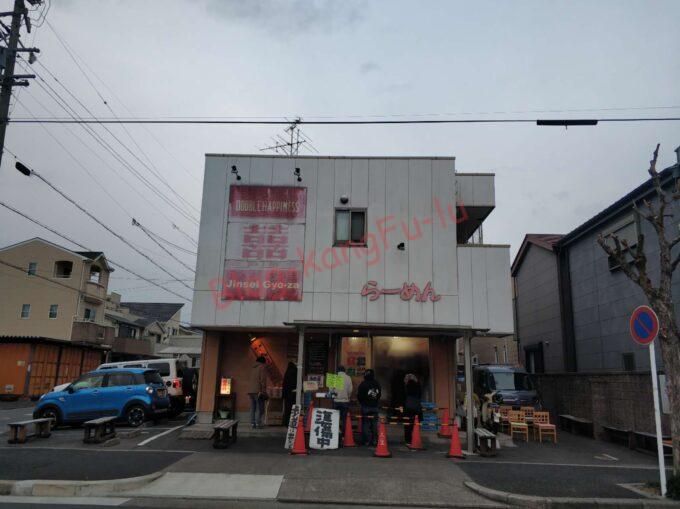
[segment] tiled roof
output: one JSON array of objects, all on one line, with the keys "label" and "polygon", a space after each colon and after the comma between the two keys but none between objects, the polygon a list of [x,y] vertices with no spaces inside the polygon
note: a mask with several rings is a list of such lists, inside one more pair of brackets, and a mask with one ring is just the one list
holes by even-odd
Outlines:
[{"label": "tiled roof", "polygon": [[146,318],[148,320],[147,324],[154,321],[165,322],[171,318],[183,307],[184,303],[156,303],[134,302],[121,302],[121,306],[129,309],[132,314]]}]

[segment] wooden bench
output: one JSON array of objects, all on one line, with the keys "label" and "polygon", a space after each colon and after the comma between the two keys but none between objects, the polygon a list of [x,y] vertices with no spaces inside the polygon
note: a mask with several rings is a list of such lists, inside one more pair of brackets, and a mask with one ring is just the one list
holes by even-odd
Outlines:
[{"label": "wooden bench", "polygon": [[213,447],[216,449],[223,449],[228,447],[231,443],[235,443],[237,439],[237,431],[239,420],[228,419],[219,422],[214,425],[214,438]]},{"label": "wooden bench", "polygon": [[[29,436],[35,436],[39,438],[48,438],[51,434],[51,430],[52,418],[41,418],[30,420],[8,423],[8,443],[15,444],[24,444]],[[34,425],[34,431],[32,434],[28,434],[28,426]]]},{"label": "wooden bench", "polygon": [[[656,452],[657,448],[656,439],[656,434],[638,431],[633,431],[632,447],[637,450],[641,451]],[[669,436],[663,436],[662,439],[664,455],[672,455],[672,444]]]},{"label": "wooden bench", "polygon": [[627,446],[630,448],[634,448],[634,441],[633,434],[632,430],[617,428],[613,426],[605,425],[602,426],[604,438],[608,441],[615,443],[619,443]]},{"label": "wooden bench", "polygon": [[83,424],[84,430],[84,434],[83,443],[94,443],[96,444],[101,443],[116,436],[115,424],[116,416],[111,416],[109,417],[102,417],[88,421]]},{"label": "wooden bench", "polygon": [[559,427],[564,430],[573,433],[582,434],[591,438],[593,437],[593,422],[585,419],[566,414],[558,415]]},{"label": "wooden bench", "polygon": [[475,435],[477,440],[478,450],[481,456],[489,457],[490,456],[496,456],[496,435],[487,429],[477,427],[479,428],[475,428]]}]

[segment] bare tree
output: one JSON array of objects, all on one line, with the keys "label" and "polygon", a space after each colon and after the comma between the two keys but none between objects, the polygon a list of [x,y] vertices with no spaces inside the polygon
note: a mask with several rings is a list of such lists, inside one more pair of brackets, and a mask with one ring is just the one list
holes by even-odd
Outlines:
[{"label": "bare tree", "polygon": [[659,249],[659,271],[657,285],[653,283],[647,267],[647,257],[645,253],[645,236],[639,231],[636,245],[631,247],[626,239],[620,239],[614,234],[599,235],[598,242],[603,250],[617,263],[626,276],[638,285],[643,291],[651,308],[658,314],[660,328],[658,338],[661,348],[669,395],[674,474],[680,474],[680,330],[677,323],[671,289],[671,283],[673,272],[680,263],[680,253],[672,254],[672,250],[680,241],[680,235],[669,239],[666,235],[666,226],[667,208],[680,199],[680,189],[677,185],[672,192],[664,191],[656,167],[659,149],[658,143],[648,170],[659,203],[654,203],[644,198],[642,209],[634,202],[633,209],[635,214],[650,224],[656,233]]}]

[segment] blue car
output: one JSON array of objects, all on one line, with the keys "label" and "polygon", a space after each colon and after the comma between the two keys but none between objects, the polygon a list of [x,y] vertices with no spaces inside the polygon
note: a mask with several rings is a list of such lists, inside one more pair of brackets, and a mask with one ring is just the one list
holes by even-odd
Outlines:
[{"label": "blue car", "polygon": [[33,412],[34,418],[53,418],[56,425],[65,424],[76,424],[104,416],[113,416],[133,427],[141,426],[146,419],[166,412],[170,404],[167,389],[160,375],[156,370],[135,368],[111,369],[95,371],[83,374],[80,378],[62,390],[50,392],[42,396]]}]

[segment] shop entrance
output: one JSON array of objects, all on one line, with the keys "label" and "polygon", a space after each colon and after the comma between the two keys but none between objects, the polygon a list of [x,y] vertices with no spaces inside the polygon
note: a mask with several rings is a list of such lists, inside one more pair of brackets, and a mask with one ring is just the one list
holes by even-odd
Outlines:
[{"label": "shop entrance", "polygon": [[432,401],[432,395],[430,371],[429,338],[394,336],[376,336],[374,337],[342,337],[339,363],[347,368],[347,374],[353,379],[353,397],[356,397],[356,389],[361,382],[366,369],[373,369],[377,379],[382,388],[382,405],[394,408],[404,405],[404,377],[408,374],[415,374],[423,389],[423,401]]}]

